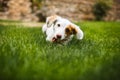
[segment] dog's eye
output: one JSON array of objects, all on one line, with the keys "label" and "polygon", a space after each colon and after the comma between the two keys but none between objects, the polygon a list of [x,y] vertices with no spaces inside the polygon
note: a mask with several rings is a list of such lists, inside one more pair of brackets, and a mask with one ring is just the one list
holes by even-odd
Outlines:
[{"label": "dog's eye", "polygon": [[67,27],[65,30],[66,33],[69,33],[70,31]]},{"label": "dog's eye", "polygon": [[58,25],[59,28],[60,26],[60,24],[56,24]]}]

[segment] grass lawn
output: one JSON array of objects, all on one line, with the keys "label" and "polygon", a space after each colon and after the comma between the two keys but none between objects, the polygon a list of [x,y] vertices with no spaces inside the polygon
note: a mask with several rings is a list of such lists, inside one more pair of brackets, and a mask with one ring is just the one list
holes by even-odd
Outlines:
[{"label": "grass lawn", "polygon": [[45,36],[42,32],[40,27],[36,27],[32,28],[17,26],[13,25],[9,26],[0,25],[0,80],[120,80],[120,22],[82,22],[76,24],[80,25],[85,35],[83,40],[79,41],[74,38],[69,44],[65,46],[61,46],[56,44],[52,44],[45,41]]}]

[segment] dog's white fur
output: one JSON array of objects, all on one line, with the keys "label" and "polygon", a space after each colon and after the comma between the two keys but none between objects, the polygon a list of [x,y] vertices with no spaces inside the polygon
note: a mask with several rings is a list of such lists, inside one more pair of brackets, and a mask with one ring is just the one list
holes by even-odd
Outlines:
[{"label": "dog's white fur", "polygon": [[47,17],[46,22],[42,28],[42,31],[46,33],[47,37],[46,36],[46,41],[48,41],[53,42],[53,38],[57,39],[57,35],[60,35],[61,36],[60,40],[61,40],[65,39],[67,35],[66,34],[65,29],[70,26],[76,30],[76,34],[71,34],[69,37],[66,38],[68,38],[67,41],[70,41],[74,35],[76,35],[77,39],[81,40],[81,38],[82,40],[84,35],[83,32],[80,28],[80,27],[74,24],[68,20],[59,16],[55,15],[53,16]]}]

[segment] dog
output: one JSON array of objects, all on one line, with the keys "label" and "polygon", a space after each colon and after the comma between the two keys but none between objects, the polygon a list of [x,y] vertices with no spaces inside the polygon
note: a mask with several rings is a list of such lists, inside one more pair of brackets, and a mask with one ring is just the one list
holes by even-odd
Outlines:
[{"label": "dog", "polygon": [[47,41],[55,43],[61,43],[65,44],[72,40],[73,36],[76,36],[77,39],[82,40],[84,35],[82,30],[81,30],[79,26],[76,25],[70,21],[57,15],[55,15],[47,17],[46,22],[42,28],[42,30],[45,34],[46,32],[46,37],[47,35],[46,40]]}]

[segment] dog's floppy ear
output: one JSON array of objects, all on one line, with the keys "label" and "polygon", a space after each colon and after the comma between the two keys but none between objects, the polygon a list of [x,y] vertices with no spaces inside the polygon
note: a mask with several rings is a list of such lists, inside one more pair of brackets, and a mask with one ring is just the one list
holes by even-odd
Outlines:
[{"label": "dog's floppy ear", "polygon": [[83,39],[84,33],[83,35],[83,31],[80,29],[80,27],[74,24],[71,25],[73,34],[76,35],[77,39],[81,39],[79,40]]},{"label": "dog's floppy ear", "polygon": [[57,15],[53,15],[46,18],[46,23],[47,27],[51,27],[52,23],[53,24],[56,19],[57,21],[58,16]]},{"label": "dog's floppy ear", "polygon": [[46,18],[46,22],[42,27],[42,32],[45,33],[47,29],[49,22],[50,17],[48,17]]},{"label": "dog's floppy ear", "polygon": [[50,27],[50,18],[52,17],[47,17],[46,20],[46,26],[49,27]]},{"label": "dog's floppy ear", "polygon": [[51,26],[57,18],[57,17],[60,18],[56,15],[53,15],[46,18],[46,23],[43,25],[42,30],[45,34],[46,31],[48,27],[49,29]]},{"label": "dog's floppy ear", "polygon": [[65,32],[67,36],[69,36],[73,34],[75,34],[73,35],[77,34],[77,32],[75,28],[71,25],[69,25],[65,28]]}]

